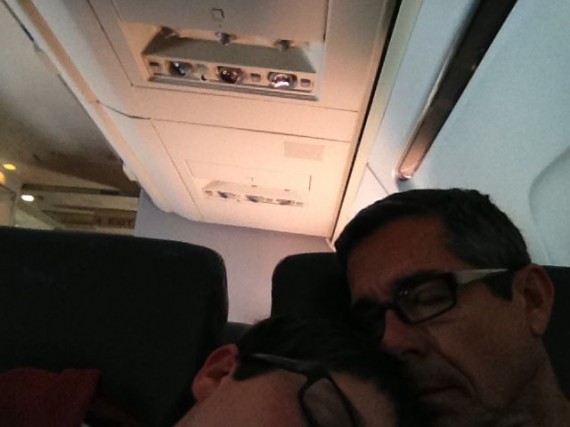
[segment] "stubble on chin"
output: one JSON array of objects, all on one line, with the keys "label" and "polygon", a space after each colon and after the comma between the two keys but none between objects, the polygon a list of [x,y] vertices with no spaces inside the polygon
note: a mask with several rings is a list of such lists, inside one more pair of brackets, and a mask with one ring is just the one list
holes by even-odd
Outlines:
[{"label": "stubble on chin", "polygon": [[435,362],[428,365],[410,364],[404,368],[404,375],[410,387],[421,415],[421,419],[425,421],[425,425],[429,427],[499,427],[498,418],[490,412],[478,401],[466,379],[454,370]]}]

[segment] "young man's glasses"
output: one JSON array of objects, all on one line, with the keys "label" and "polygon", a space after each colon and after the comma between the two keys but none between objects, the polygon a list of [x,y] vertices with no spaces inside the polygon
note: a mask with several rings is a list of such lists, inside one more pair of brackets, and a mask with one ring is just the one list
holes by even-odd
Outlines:
[{"label": "young man's glasses", "polygon": [[297,394],[300,406],[308,423],[311,427],[357,427],[355,410],[349,400],[324,367],[317,363],[297,360],[268,354],[255,353],[244,357],[245,360],[251,360],[263,362],[288,371],[306,376],[306,381]]},{"label": "young man's glasses", "polygon": [[358,300],[352,305],[352,313],[355,320],[358,324],[374,333],[383,336],[385,323],[385,315],[387,310],[393,309],[402,321],[409,324],[415,324],[429,320],[441,315],[455,307],[457,303],[457,292],[459,288],[477,281],[498,276],[513,271],[506,269],[477,269],[439,274],[427,273],[418,275],[400,282],[394,288],[391,302],[379,302],[366,297]]}]

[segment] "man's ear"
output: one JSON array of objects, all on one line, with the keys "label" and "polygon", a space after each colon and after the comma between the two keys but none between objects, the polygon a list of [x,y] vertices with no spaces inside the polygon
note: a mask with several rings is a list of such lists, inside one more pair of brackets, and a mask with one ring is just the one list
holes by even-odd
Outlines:
[{"label": "man's ear", "polygon": [[551,314],[554,297],[554,286],[548,274],[543,267],[535,264],[531,264],[518,271],[514,278],[513,287],[513,293],[517,293],[523,303],[528,325],[533,335],[538,336],[543,336],[546,330]]},{"label": "man's ear", "polygon": [[239,352],[238,347],[234,344],[229,344],[218,348],[211,353],[197,374],[192,385],[192,391],[197,403],[210,396],[219,386],[223,379],[233,374],[239,362],[238,358]]}]

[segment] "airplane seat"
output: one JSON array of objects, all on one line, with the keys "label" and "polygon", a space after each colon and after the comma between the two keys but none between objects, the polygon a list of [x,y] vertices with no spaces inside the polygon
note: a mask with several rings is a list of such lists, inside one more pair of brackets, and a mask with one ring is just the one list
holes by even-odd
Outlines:
[{"label": "airplane seat", "polygon": [[308,253],[291,255],[281,260],[275,268],[272,277],[271,316],[286,315],[298,317],[326,318],[340,320],[345,320],[348,314],[350,296],[345,281],[343,269],[336,259],[335,254],[331,253]]},{"label": "airplane seat", "polygon": [[[342,320],[348,315],[349,307],[348,287],[343,270],[339,264],[334,253],[305,253],[287,256],[275,268],[272,280],[272,296],[271,315],[290,315],[302,317],[322,317]],[[556,294],[550,323],[543,339],[557,377],[564,393],[570,398],[570,326],[570,267],[544,266],[554,283]]]},{"label": "airplane seat", "polygon": [[18,368],[31,368],[60,373],[68,368],[100,370],[97,393],[146,426],[171,426],[186,412],[193,402],[190,387],[194,376],[211,350],[222,342],[227,316],[226,272],[222,258],[215,252],[207,248],[186,243],[125,236],[30,230],[0,227],[0,344],[0,376],[13,372]]},{"label": "airplane seat", "polygon": [[226,344],[235,343],[252,325],[241,322],[228,321],[224,328],[222,340],[222,344]]}]

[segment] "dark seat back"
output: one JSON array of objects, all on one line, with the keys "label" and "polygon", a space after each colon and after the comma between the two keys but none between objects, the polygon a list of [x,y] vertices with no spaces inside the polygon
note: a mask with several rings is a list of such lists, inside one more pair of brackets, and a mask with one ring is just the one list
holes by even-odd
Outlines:
[{"label": "dark seat back", "polygon": [[232,344],[239,340],[248,330],[252,325],[240,322],[234,322],[230,321],[226,323],[224,330],[222,344]]},{"label": "dark seat back", "polygon": [[272,278],[271,316],[284,315],[303,317],[326,318],[344,320],[348,312],[350,297],[342,269],[333,253],[309,253],[292,255],[285,258],[276,266]]},{"label": "dark seat back", "polygon": [[[274,271],[272,287],[272,308],[271,315],[291,315],[305,317],[320,317],[341,319],[347,316],[349,308],[349,292],[344,273],[334,253],[307,253],[288,256],[280,262]],[[555,285],[556,293],[552,316],[544,340],[545,345],[561,387],[565,394],[570,398],[570,267],[544,266]]]},{"label": "dark seat back", "polygon": [[192,404],[190,388],[193,377],[212,348],[220,343],[227,316],[227,298],[225,268],[221,257],[210,249],[185,243],[120,236],[37,231],[0,227],[0,344],[0,373],[16,367],[32,367],[55,371],[71,368],[96,368],[102,372],[100,387],[103,394],[120,407],[148,426],[171,426]]},{"label": "dark seat back", "polygon": [[550,322],[543,340],[550,357],[555,372],[562,388],[566,395],[570,398],[570,267],[550,266],[545,266],[546,270],[550,276],[555,286],[555,298]]}]

